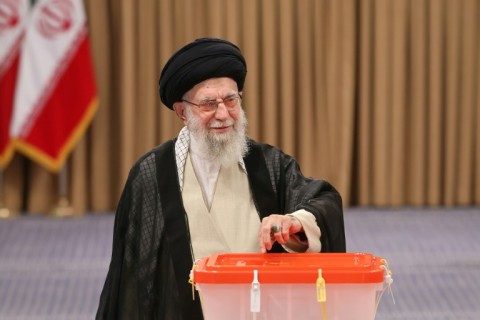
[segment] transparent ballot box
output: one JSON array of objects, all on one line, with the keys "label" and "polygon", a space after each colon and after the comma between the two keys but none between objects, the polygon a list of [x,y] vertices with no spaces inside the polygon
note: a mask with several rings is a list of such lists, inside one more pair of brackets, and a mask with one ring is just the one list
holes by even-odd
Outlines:
[{"label": "transparent ballot box", "polygon": [[309,254],[305,253],[247,254],[216,254],[200,259],[193,267],[190,281],[199,292],[205,320],[266,319],[289,319],[356,320],[373,320],[382,294],[392,284],[391,273],[385,260],[368,253],[321,253]]}]

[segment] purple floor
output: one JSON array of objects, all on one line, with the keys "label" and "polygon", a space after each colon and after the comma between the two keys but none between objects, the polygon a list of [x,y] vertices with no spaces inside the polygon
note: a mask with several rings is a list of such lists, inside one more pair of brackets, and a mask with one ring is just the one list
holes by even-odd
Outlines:
[{"label": "purple floor", "polygon": [[[392,303],[392,298],[386,294],[382,297],[376,320],[433,320],[452,319],[459,320],[480,320],[480,208],[450,209],[367,209],[347,208],[345,214],[348,252],[369,252],[387,259],[393,272],[393,292],[396,304]],[[0,320],[85,320],[94,318],[99,296],[105,277],[110,257],[113,220],[113,214],[90,214],[80,218],[58,219],[24,216],[11,220],[0,220]]]}]

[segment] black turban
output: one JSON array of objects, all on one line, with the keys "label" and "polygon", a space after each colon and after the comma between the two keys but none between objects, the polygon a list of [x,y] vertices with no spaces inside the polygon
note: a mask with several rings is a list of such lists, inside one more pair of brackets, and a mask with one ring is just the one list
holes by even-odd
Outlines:
[{"label": "black turban", "polygon": [[210,38],[200,38],[186,45],[173,54],[165,65],[161,73],[159,83],[159,92],[161,100],[166,106],[173,110],[173,103],[181,100],[184,94],[197,84],[207,79],[221,77],[228,77],[236,81],[239,91],[242,91],[246,75],[246,62],[239,48],[232,43],[222,39]]}]

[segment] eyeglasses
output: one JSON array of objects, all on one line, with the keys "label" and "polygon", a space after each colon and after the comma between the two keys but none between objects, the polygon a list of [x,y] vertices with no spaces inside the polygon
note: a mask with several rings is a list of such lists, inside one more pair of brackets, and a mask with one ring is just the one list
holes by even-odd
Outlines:
[{"label": "eyeglasses", "polygon": [[228,96],[222,99],[212,100],[208,100],[202,101],[197,104],[183,99],[180,101],[182,101],[195,106],[201,111],[207,113],[215,112],[217,110],[219,103],[223,103],[227,110],[230,111],[234,110],[240,103],[242,96],[240,93]]}]

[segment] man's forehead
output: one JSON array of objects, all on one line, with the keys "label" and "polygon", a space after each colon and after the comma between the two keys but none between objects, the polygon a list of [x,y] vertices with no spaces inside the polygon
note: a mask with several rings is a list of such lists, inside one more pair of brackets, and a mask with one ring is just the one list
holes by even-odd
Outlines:
[{"label": "man's forehead", "polygon": [[223,78],[213,78],[203,81],[196,85],[190,90],[188,95],[192,97],[197,97],[201,98],[206,97],[211,97],[216,98],[220,95],[222,96],[227,94],[234,93],[238,91],[237,84],[234,80],[230,78],[225,77]]}]

